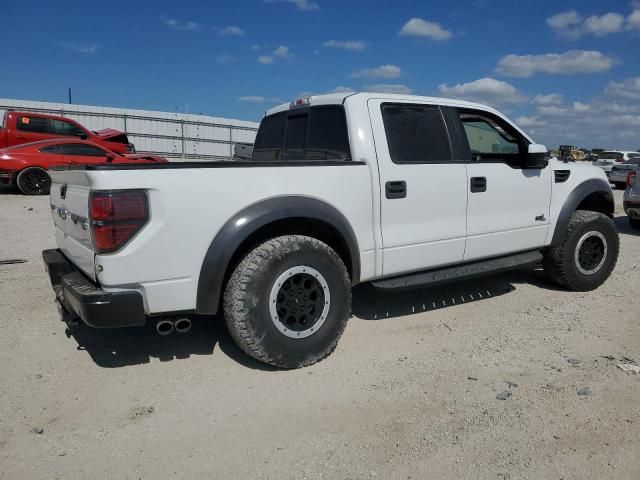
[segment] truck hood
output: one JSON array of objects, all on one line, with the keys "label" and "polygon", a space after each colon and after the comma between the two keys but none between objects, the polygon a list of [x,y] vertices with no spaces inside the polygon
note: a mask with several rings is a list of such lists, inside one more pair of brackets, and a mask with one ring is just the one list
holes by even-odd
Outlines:
[{"label": "truck hood", "polygon": [[108,128],[106,129],[99,130],[93,132],[98,136],[103,139],[107,139],[115,137],[123,134],[124,132],[113,129]]}]

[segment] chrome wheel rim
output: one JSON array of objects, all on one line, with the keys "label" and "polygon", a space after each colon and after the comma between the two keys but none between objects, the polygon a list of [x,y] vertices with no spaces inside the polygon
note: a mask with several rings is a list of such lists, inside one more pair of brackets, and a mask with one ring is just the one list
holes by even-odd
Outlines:
[{"label": "chrome wheel rim", "polygon": [[595,231],[591,231],[584,234],[577,243],[574,256],[574,260],[577,268],[583,275],[591,275],[598,272],[603,266],[607,258],[608,246],[606,239],[600,232]]},{"label": "chrome wheel rim", "polygon": [[295,339],[305,338],[317,332],[326,321],[330,307],[330,293],[328,284],[322,274],[314,268],[306,266],[296,266],[288,269],[277,278],[272,287],[269,298],[269,310],[271,321],[278,330],[287,337]]}]

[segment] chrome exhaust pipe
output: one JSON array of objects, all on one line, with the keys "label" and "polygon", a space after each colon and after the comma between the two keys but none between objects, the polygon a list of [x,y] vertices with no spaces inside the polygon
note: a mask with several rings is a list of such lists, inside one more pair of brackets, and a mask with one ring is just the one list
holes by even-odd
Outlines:
[{"label": "chrome exhaust pipe", "polygon": [[181,333],[186,333],[190,331],[192,326],[191,321],[189,318],[181,318],[174,321],[173,326],[176,332]]},{"label": "chrome exhaust pipe", "polygon": [[166,336],[171,334],[174,330],[174,323],[169,320],[161,320],[157,322],[156,327],[157,333],[162,336]]}]

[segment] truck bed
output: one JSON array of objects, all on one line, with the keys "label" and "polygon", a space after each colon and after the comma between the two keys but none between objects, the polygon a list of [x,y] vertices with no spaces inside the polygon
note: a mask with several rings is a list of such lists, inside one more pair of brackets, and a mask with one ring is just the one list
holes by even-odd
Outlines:
[{"label": "truck bed", "polygon": [[[295,200],[319,203],[338,212],[353,229],[362,263],[361,279],[365,280],[374,276],[374,223],[372,203],[373,194],[370,170],[366,162],[340,161],[232,161],[115,165],[75,165],[52,170],[51,202],[58,246],[64,255],[107,292],[135,289],[144,294],[146,314],[154,314],[177,310],[187,311],[196,309],[196,294],[203,262],[212,243],[226,225],[242,225],[250,220],[247,209],[277,200],[293,212]],[[150,219],[141,232],[114,254],[98,254],[92,246],[91,229],[83,229],[83,223],[91,221],[88,209],[90,192],[145,190],[148,198]]]}]

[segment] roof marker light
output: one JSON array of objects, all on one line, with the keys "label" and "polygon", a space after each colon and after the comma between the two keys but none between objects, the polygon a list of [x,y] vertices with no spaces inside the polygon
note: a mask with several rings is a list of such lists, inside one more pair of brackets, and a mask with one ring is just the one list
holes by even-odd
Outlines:
[{"label": "roof marker light", "polygon": [[296,99],[292,102],[291,103],[291,107],[298,107],[307,106],[311,104],[311,98],[309,97],[303,97]]}]

